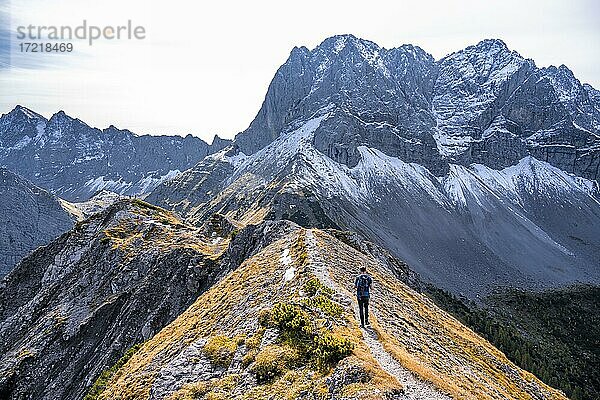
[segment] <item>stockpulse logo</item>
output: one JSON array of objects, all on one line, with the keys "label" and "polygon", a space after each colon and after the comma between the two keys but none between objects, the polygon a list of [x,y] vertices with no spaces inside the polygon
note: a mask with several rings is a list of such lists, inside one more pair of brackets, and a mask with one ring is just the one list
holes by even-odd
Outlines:
[{"label": "stockpulse logo", "polygon": [[18,45],[20,52],[73,52],[73,40],[85,40],[90,47],[98,40],[142,40],[146,38],[146,31],[145,27],[133,24],[131,20],[127,20],[127,24],[114,26],[109,25],[103,26],[89,25],[86,19],[82,24],[75,27],[66,25],[60,26],[40,26],[36,25],[20,26],[16,27],[16,38],[19,42]]}]

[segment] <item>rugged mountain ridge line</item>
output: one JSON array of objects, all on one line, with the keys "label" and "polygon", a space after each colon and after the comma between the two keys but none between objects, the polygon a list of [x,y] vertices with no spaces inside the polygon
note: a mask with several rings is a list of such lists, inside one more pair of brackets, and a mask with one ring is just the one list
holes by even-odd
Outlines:
[{"label": "rugged mountain ridge line", "polygon": [[60,111],[48,119],[22,106],[17,106],[10,112],[0,116],[0,165],[28,179],[37,185],[69,201],[85,201],[98,191],[104,189],[126,195],[143,195],[148,193],[161,182],[192,166],[206,156],[227,146],[231,141],[215,137],[210,145],[195,137],[137,135],[127,130],[122,130],[112,126],[102,130],[88,126],[85,122],[71,117]]},{"label": "rugged mountain ridge line", "polygon": [[17,399],[29,396],[38,399],[81,399],[100,373],[118,360],[128,348],[149,338],[174,319],[221,276],[258,250],[291,229],[289,222],[272,222],[231,233],[237,228],[224,218],[216,216],[199,228],[184,225],[171,213],[138,200],[121,200],[100,213],[95,214],[45,247],[40,248],[24,259],[0,283],[0,397]]},{"label": "rugged mountain ridge line", "polygon": [[[353,309],[354,296],[349,293],[352,277],[348,270],[365,264],[374,275],[379,302],[374,304],[374,332],[381,340],[386,351],[415,377],[415,381],[425,380],[442,399],[444,391],[457,398],[563,398],[563,394],[546,386],[532,375],[517,368],[492,346],[433,305],[431,301],[399,282],[391,272],[376,261],[322,232],[297,229],[250,258],[199,298],[188,310],[139,349],[108,382],[99,399],[122,398],[182,399],[220,397],[242,399],[263,398],[265,393],[275,396],[292,395],[296,398],[312,398],[319,394],[337,399],[380,398],[410,398],[421,391],[423,384],[402,386],[394,375],[384,371],[359,332]],[[321,370],[311,363],[311,355],[295,355],[295,336],[288,336],[295,325],[286,325],[287,312],[295,313],[300,329],[306,315],[311,315],[320,335],[330,335],[331,343],[342,343],[345,339],[354,343],[352,354],[332,362],[328,368]],[[223,352],[214,353],[212,347],[218,341]],[[259,371],[273,371],[263,380]],[[328,282],[335,282],[336,290],[328,289]],[[316,245],[308,244],[314,236]]]},{"label": "rugged mountain ridge line", "polygon": [[357,147],[366,144],[405,161],[420,163],[437,175],[447,171],[448,163],[469,164],[475,162],[497,169],[510,166],[529,155],[580,176],[597,180],[599,176],[600,107],[596,90],[589,85],[580,83],[566,66],[538,68],[533,60],[525,59],[500,40],[486,40],[437,60],[418,47],[407,45],[390,49],[383,48],[372,42],[349,35],[329,37],[313,50],[302,47],[293,49],[288,59],[278,70],[269,87],[263,105],[247,130],[236,136],[236,142],[244,153],[251,154],[275,140],[287,127],[307,118],[321,108],[330,104],[335,105],[336,117],[318,129],[315,136],[315,146],[330,158],[353,167],[358,160]]}]

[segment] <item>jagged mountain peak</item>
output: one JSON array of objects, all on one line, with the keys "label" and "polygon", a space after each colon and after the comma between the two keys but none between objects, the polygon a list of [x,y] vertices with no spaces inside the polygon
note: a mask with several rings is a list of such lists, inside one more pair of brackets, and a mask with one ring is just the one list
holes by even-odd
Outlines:
[{"label": "jagged mountain peak", "polygon": [[126,132],[135,135],[135,134],[127,129],[123,129],[119,128],[112,124],[110,124],[107,128],[103,129],[103,131],[108,132]]},{"label": "jagged mountain peak", "polygon": [[487,38],[489,39],[484,39],[479,42],[475,45],[467,47],[467,49],[471,48],[471,47],[479,49],[487,49],[495,51],[510,51],[508,47],[505,42],[501,39],[495,38]]},{"label": "jagged mountain peak", "polygon": [[402,54],[406,54],[410,55],[417,60],[431,62],[435,61],[434,57],[419,46],[411,44],[404,44],[400,46],[392,49],[391,48],[391,52],[401,52]]},{"label": "jagged mountain peak", "polygon": [[[324,124],[315,136],[319,149],[336,161],[352,166],[356,163],[357,146],[364,144],[377,148],[390,155],[402,155],[404,161],[421,163],[437,174],[445,174],[450,162],[467,165],[473,162],[488,164],[495,168],[510,166],[530,153],[555,165],[588,178],[596,178],[598,161],[587,159],[593,155],[587,151],[581,156],[587,160],[575,164],[564,158],[555,145],[594,148],[595,135],[589,134],[600,130],[600,113],[597,106],[584,105],[587,98],[594,99],[596,92],[583,88],[566,68],[560,68],[556,74],[537,68],[532,60],[525,59],[499,39],[487,39],[447,56],[436,62],[433,57],[418,47],[405,45],[387,50],[370,41],[350,35],[337,35],[326,39],[314,49],[295,48],[286,63],[279,68],[269,87],[262,107],[248,128],[236,136],[236,141],[245,154],[255,153],[283,133],[301,124],[318,110],[331,104],[341,110],[335,123]],[[566,128],[551,135],[552,142],[538,141],[554,126],[580,129],[579,137],[572,138],[561,134]],[[568,104],[556,106],[547,90],[553,91]],[[570,114],[574,124],[564,120],[564,109]],[[543,102],[535,107],[524,107],[533,101]],[[552,89],[547,89],[544,79],[552,81]]]},{"label": "jagged mountain peak", "polygon": [[[17,105],[13,110],[0,116],[0,124],[5,128],[0,131],[1,136],[3,133],[20,134],[19,130],[22,130],[24,126],[34,127],[39,124],[43,124],[47,122],[47,119],[41,115],[23,106]],[[7,132],[5,131],[10,128],[11,132]]]},{"label": "jagged mountain peak", "polygon": [[[291,54],[290,58],[277,72],[270,85],[261,109],[247,130],[235,136],[237,142],[244,154],[252,154],[271,142],[283,132],[300,125],[319,110],[331,105],[345,111],[338,113],[343,131],[336,127],[323,125],[324,130],[316,135],[317,140],[328,148],[325,152],[335,160],[352,165],[356,162],[356,146],[366,141],[373,142],[374,147],[389,147],[388,151],[393,154],[402,153],[409,154],[413,151],[422,155],[427,165],[437,172],[445,170],[440,163],[433,138],[427,132],[434,124],[434,118],[421,111],[427,107],[427,99],[430,95],[434,76],[430,72],[433,66],[433,58],[409,46],[387,50],[368,40],[359,39],[352,35],[339,35],[327,39],[313,50],[307,51],[298,49]],[[350,149],[334,149],[339,144]],[[417,145],[420,149],[406,149]]]},{"label": "jagged mountain peak", "polygon": [[[332,71],[348,75],[353,75],[353,71],[357,70],[362,71],[366,67],[370,66],[384,72],[383,66],[382,55],[387,51],[371,41],[358,38],[350,34],[331,36],[326,39],[312,50],[299,50],[291,53],[289,61],[303,64],[308,73],[311,74],[313,86],[310,92],[314,92],[318,89],[314,84],[321,84],[328,80],[325,76]],[[389,71],[385,73],[389,76]]]},{"label": "jagged mountain peak", "polygon": [[215,134],[210,144],[211,147],[215,149],[215,151],[219,151],[224,148],[231,144],[232,141],[229,139],[225,139],[221,138],[218,134]]},{"label": "jagged mountain peak", "polygon": [[79,118],[71,117],[62,110],[54,113],[49,120],[18,106],[13,111],[0,117],[0,165],[5,165],[38,185],[55,193],[69,201],[84,201],[100,189],[108,189],[125,195],[136,195],[148,193],[161,182],[192,166],[203,158],[229,145],[231,141],[220,139],[209,145],[197,137],[163,136],[138,135],[126,129],[120,129],[113,125],[101,130],[90,126]]},{"label": "jagged mountain peak", "polygon": [[59,111],[53,114],[49,120],[49,122],[53,122],[57,123],[77,121],[83,122],[82,121],[76,118],[74,118],[65,113],[65,111],[61,110],[59,110]]},{"label": "jagged mountain peak", "polygon": [[[520,54],[515,51],[511,51],[504,42],[498,39],[487,39],[476,44],[453,53],[439,60],[442,70],[441,76],[443,77],[448,74],[443,70],[450,68],[458,70],[465,78],[472,79],[478,84],[484,84],[491,79],[507,79],[517,71],[524,64],[528,63],[533,64],[530,60],[524,59]],[[457,81],[457,75],[453,74],[452,79]]]},{"label": "jagged mountain peak", "polygon": [[114,139],[128,138],[128,140],[139,137],[139,135],[127,129],[123,129],[119,128],[112,124],[107,128],[102,129],[103,136],[107,138],[116,138]]},{"label": "jagged mountain peak", "polygon": [[47,126],[53,133],[58,133],[56,132],[64,133],[68,130],[75,134],[79,133],[83,130],[94,129],[79,119],[71,117],[62,110],[60,110],[52,115],[48,121]]},{"label": "jagged mountain peak", "polygon": [[336,53],[340,53],[347,45],[356,46],[360,44],[379,48],[379,46],[373,42],[365,39],[358,38],[352,34],[339,34],[327,38],[322,41],[314,50],[319,50],[332,51]]},{"label": "jagged mountain peak", "polygon": [[553,88],[559,101],[563,103],[569,110],[572,115],[578,113],[578,107],[576,103],[586,102],[584,96],[586,91],[584,87],[569,68],[563,64],[557,67],[553,65],[540,69],[540,81],[548,79]]},{"label": "jagged mountain peak", "polygon": [[18,105],[14,109],[0,117],[0,164],[3,164],[1,160],[3,155],[12,151],[17,151],[27,146],[31,143],[41,138],[44,134],[44,130],[48,120],[40,114],[36,113],[25,107]]},{"label": "jagged mountain peak", "polygon": [[26,107],[21,105],[16,105],[15,108],[8,113],[3,115],[2,117],[7,116],[20,116],[24,117],[28,119],[42,120],[46,120],[46,118],[30,109]]},{"label": "jagged mountain peak", "polygon": [[468,46],[464,49],[452,53],[442,58],[440,62],[446,59],[453,58],[471,58],[475,57],[479,58],[483,57],[490,58],[500,58],[505,57],[512,58],[524,61],[525,59],[515,50],[511,50],[503,40],[499,39],[484,39],[476,44]]}]

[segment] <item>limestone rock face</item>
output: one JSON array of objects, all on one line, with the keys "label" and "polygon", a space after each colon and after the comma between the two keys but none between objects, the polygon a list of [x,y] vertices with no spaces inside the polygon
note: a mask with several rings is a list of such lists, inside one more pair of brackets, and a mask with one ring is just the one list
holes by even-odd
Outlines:
[{"label": "limestone rock face", "polygon": [[408,45],[389,50],[381,48],[374,43],[348,35],[329,38],[313,50],[295,47],[286,63],[279,69],[270,85],[262,108],[247,130],[236,136],[236,143],[246,155],[255,152],[278,137],[284,129],[291,129],[324,107],[332,107],[335,111],[335,116],[319,127],[315,134],[315,145],[334,160],[353,166],[358,162],[356,146],[369,143],[391,155],[401,156],[408,161],[418,161],[438,172],[443,172],[445,167],[432,136],[435,120],[428,110],[437,68],[434,59],[420,48]]},{"label": "limestone rock face", "polygon": [[294,48],[285,64],[280,67],[270,85],[261,109],[246,131],[236,136],[236,142],[245,154],[255,153],[286,131],[294,129],[324,107],[332,107],[335,117],[327,120],[316,130],[314,138],[315,147],[334,160],[352,167],[358,163],[357,147],[363,145],[375,148],[404,161],[420,163],[436,175],[447,173],[449,163],[468,165],[474,161],[497,169],[513,165],[528,154],[564,170],[591,179],[598,179],[600,120],[599,92],[587,84],[582,85],[566,66],[539,68],[530,60],[509,49],[501,40],[486,40],[436,61],[421,48],[409,45],[388,49],[350,35],[342,35],[327,39],[313,50]]}]

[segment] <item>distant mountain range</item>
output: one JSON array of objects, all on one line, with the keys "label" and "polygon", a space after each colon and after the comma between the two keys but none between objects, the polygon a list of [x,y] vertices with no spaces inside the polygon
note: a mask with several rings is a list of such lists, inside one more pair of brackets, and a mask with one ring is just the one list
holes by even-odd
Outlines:
[{"label": "distant mountain range", "polygon": [[104,189],[126,195],[143,195],[148,193],[161,182],[192,166],[207,155],[219,150],[228,145],[231,141],[220,139],[217,135],[210,145],[198,138],[189,135],[184,138],[179,136],[138,136],[127,130],[120,130],[113,126],[102,130],[91,127],[79,119],[73,118],[60,111],[48,119],[22,106],[18,106],[10,112],[0,117],[0,164],[45,189],[69,201],[84,201],[100,190]]}]

